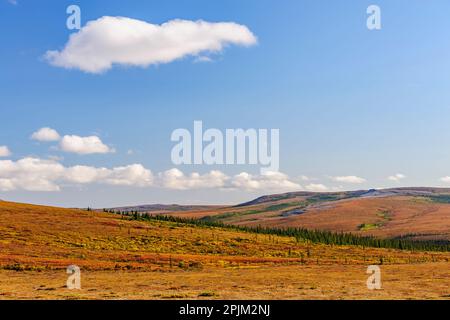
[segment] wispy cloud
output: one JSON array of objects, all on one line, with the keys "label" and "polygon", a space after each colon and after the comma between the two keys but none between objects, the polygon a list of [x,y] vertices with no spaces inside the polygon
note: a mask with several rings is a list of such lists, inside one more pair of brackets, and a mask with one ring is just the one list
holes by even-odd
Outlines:
[{"label": "wispy cloud", "polygon": [[398,173],[397,174],[389,176],[387,179],[394,182],[399,182],[399,181],[404,179],[407,177],[404,174]]},{"label": "wispy cloud", "polygon": [[360,184],[366,182],[366,179],[356,176],[355,176],[351,175],[353,176],[340,176],[332,177],[332,181],[333,180],[337,182],[355,184]]},{"label": "wispy cloud", "polygon": [[305,190],[313,192],[324,192],[329,191],[329,188],[326,186],[322,184],[310,184],[305,186]]},{"label": "wispy cloud", "polygon": [[233,177],[231,184],[234,188],[252,191],[257,190],[266,190],[287,191],[300,190],[301,186],[294,182],[290,180],[286,174],[279,172],[272,172],[268,171],[261,175],[255,176],[245,172],[239,174]]},{"label": "wispy cloud", "polygon": [[223,173],[219,171],[212,171],[203,175],[195,172],[189,175],[185,175],[181,170],[174,168],[159,174],[161,185],[165,188],[179,190],[195,189],[212,188],[220,188],[225,187],[226,182],[230,179]]}]

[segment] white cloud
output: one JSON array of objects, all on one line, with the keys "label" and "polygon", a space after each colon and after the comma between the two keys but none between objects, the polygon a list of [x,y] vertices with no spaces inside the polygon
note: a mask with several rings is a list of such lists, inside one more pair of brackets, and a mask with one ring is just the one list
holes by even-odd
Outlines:
[{"label": "white cloud", "polygon": [[261,175],[255,176],[245,172],[239,174],[233,177],[231,184],[232,187],[239,189],[250,190],[275,190],[280,192],[285,191],[297,190],[301,189],[301,186],[294,182],[290,181],[288,176],[280,172],[273,172],[269,171]]},{"label": "white cloud", "polygon": [[164,188],[182,190],[190,189],[209,188],[218,188],[225,187],[225,183],[229,178],[223,173],[219,171],[214,170],[206,174],[202,175],[198,173],[194,172],[187,176],[182,172],[175,168],[174,168],[159,174],[160,182]]},{"label": "white cloud", "polygon": [[365,182],[367,180],[365,179],[360,177],[354,176],[339,176],[335,177],[332,177],[332,180],[343,183],[360,184]]},{"label": "white cloud", "polygon": [[150,170],[146,169],[140,164],[136,164],[120,167],[116,167],[111,169],[86,166],[80,166],[66,167],[54,160],[45,160],[37,158],[24,158],[15,162],[10,160],[6,160],[0,161],[0,191],[26,190],[27,191],[59,191],[62,183],[86,184],[97,183],[118,186],[124,186],[145,187],[153,185],[153,176]]},{"label": "white cloud", "polygon": [[[45,127],[38,130],[32,134],[30,138],[37,141],[43,142],[47,142],[60,141],[59,145],[60,149],[66,152],[81,154],[106,153],[110,153],[115,152],[115,150],[104,144],[99,137],[95,136],[82,137],[75,135],[65,135],[61,138],[60,134],[55,130],[49,127]],[[57,149],[55,145],[51,148]]]},{"label": "white cloud", "polygon": [[16,189],[15,185],[13,183],[10,179],[6,179],[0,178],[0,191],[6,192],[7,191],[12,191]]},{"label": "white cloud", "polygon": [[305,190],[313,192],[324,192],[329,191],[329,188],[326,186],[322,184],[310,184],[306,186],[305,185]]},{"label": "white cloud", "polygon": [[398,173],[394,175],[388,177],[387,179],[394,182],[399,182],[401,180],[406,178],[406,176],[402,174]]},{"label": "white cloud", "polygon": [[154,176],[152,172],[140,164],[133,164],[124,166],[109,168],[79,165],[66,167],[57,160],[28,157],[16,161],[0,160],[0,191],[13,191],[17,190],[34,191],[60,191],[63,186],[72,185],[103,184],[113,186],[144,187],[157,187],[175,190],[210,189],[224,189],[250,191],[284,191],[301,190],[301,186],[289,180],[288,176],[279,172],[268,172],[262,175],[252,175],[244,172],[232,177],[228,176],[220,171],[214,170],[204,174],[196,173],[186,174],[175,168],[160,173]]},{"label": "white cloud", "polygon": [[203,21],[171,20],[161,25],[153,24],[144,21],[123,17],[115,17],[105,16],[89,22],[78,32],[72,35],[62,51],[47,51],[45,56],[49,63],[55,66],[67,68],[74,68],[91,73],[101,73],[110,69],[116,64],[127,66],[147,67],[151,65],[167,63],[188,56],[202,56],[206,53],[217,53],[222,51],[225,46],[232,44],[236,45],[249,46],[256,44],[257,39],[246,26],[231,22],[212,23]]},{"label": "white cloud", "polygon": [[53,129],[48,127],[44,127],[35,132],[31,135],[31,139],[43,142],[59,141],[60,140],[60,136],[58,132],[57,131]]},{"label": "white cloud", "polygon": [[64,174],[65,168],[60,164],[51,160],[45,160],[34,158],[24,158],[17,161],[6,160],[0,161],[0,191],[24,190],[31,191],[59,191],[61,187],[55,182]]},{"label": "white cloud", "polygon": [[153,177],[152,172],[140,164],[133,164],[128,166],[116,167],[111,169],[86,166],[76,166],[67,168],[62,179],[68,182],[80,184],[100,183],[117,186],[124,186],[145,187],[153,185]]},{"label": "white cloud", "polygon": [[7,157],[11,156],[12,153],[11,152],[7,146],[0,146],[0,157]]},{"label": "white cloud", "polygon": [[199,56],[193,61],[196,63],[202,63],[209,62],[213,62],[213,61],[210,57],[206,56]]},{"label": "white cloud", "polygon": [[445,176],[447,177],[443,177],[440,179],[442,182],[449,183],[450,183],[450,176]]},{"label": "white cloud", "polygon": [[101,153],[101,154],[114,152],[114,150],[109,147],[102,142],[100,138],[96,136],[82,137],[74,135],[65,135],[60,142],[60,147],[63,151],[68,152],[80,154],[88,154]]},{"label": "white cloud", "polygon": [[110,170],[103,168],[98,168],[87,166],[82,166],[79,165],[68,168],[65,173],[65,178],[70,182],[82,184],[87,184],[96,182],[104,179],[110,175]]},{"label": "white cloud", "polygon": [[18,1],[16,0],[8,0],[9,3],[13,5],[17,5],[18,3]]},{"label": "white cloud", "polygon": [[133,186],[142,187],[151,186],[153,183],[153,176],[150,170],[146,169],[145,167],[140,164],[135,164],[121,167],[117,167],[110,171],[110,174],[105,178],[105,183],[112,185],[123,186]]}]

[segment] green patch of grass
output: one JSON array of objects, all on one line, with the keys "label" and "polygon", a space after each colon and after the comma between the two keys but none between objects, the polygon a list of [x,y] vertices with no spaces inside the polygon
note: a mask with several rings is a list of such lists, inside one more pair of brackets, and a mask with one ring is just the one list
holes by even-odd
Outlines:
[{"label": "green patch of grass", "polygon": [[379,223],[375,224],[368,223],[364,223],[360,225],[359,224],[358,229],[361,231],[368,231],[372,230],[377,229],[383,225]]},{"label": "green patch of grass", "polygon": [[265,211],[257,210],[248,210],[246,211],[239,211],[227,212],[222,214],[211,216],[207,216],[200,219],[204,221],[215,222],[226,219],[236,217],[249,215],[262,213]]},{"label": "green patch of grass", "polygon": [[264,211],[277,211],[291,207],[296,206],[300,203],[297,202],[291,202],[287,203],[284,203],[272,205],[265,208]]},{"label": "green patch of grass", "polygon": [[317,194],[319,195],[315,195],[308,198],[307,201],[311,203],[321,202],[330,201],[339,200],[343,198],[341,195],[333,194]]},{"label": "green patch of grass", "polygon": [[434,202],[433,201],[433,200],[427,197],[413,197],[410,201],[414,203],[425,204]]},{"label": "green patch of grass", "polygon": [[450,204],[450,195],[435,195],[431,196],[427,196],[426,198],[427,198],[433,202],[437,203]]},{"label": "green patch of grass", "polygon": [[377,216],[386,220],[391,220],[390,213],[391,215],[390,211],[386,210],[381,210],[377,212]]}]

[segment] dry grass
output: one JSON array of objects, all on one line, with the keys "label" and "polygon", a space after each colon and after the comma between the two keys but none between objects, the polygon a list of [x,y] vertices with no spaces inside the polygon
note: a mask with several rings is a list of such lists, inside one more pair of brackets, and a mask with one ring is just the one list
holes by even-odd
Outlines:
[{"label": "dry grass", "polygon": [[[386,298],[442,298],[447,294],[450,253],[414,252],[345,246],[329,246],[296,241],[294,238],[253,234],[208,227],[202,228],[157,221],[143,222],[123,220],[118,215],[4,202],[0,202],[0,298],[137,298],[141,299],[200,298],[242,299],[359,298],[381,297]],[[386,275],[385,290],[375,293],[367,292],[365,285],[367,265],[380,263],[381,259]],[[69,291],[63,287],[66,279],[65,268],[72,263],[81,267],[83,291]]]},{"label": "dry grass", "polygon": [[108,272],[104,271],[82,271],[81,290],[69,290],[65,288],[66,274],[62,271],[28,272],[0,271],[0,299],[177,299],[350,299],[450,299],[450,270],[447,264],[399,265],[382,266],[382,289],[373,291],[366,289],[366,267],[353,265],[305,266],[264,266],[249,268],[210,268],[200,271],[153,272],[133,271]]}]

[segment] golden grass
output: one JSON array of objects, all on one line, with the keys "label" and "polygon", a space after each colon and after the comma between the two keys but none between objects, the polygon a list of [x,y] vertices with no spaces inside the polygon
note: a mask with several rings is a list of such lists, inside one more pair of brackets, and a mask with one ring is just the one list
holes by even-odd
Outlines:
[{"label": "golden grass", "polygon": [[382,278],[382,290],[368,290],[366,286],[366,266],[345,265],[309,266],[260,266],[249,268],[209,268],[205,270],[166,272],[126,271],[109,272],[105,271],[81,271],[81,290],[70,290],[65,287],[66,275],[63,271],[27,272],[0,271],[0,299],[165,299],[266,299],[270,300],[285,299],[444,299],[450,299],[450,270],[447,264],[436,263],[413,265],[391,265],[381,266]]},{"label": "golden grass", "polygon": [[[203,228],[159,221],[145,222],[125,220],[113,214],[0,202],[0,298],[143,298],[147,299],[170,298],[197,298],[203,292],[214,292],[214,296],[201,298],[250,298],[265,298],[269,299],[286,298],[346,298],[345,291],[355,298],[367,293],[365,287],[357,289],[353,295],[351,287],[357,282],[366,279],[365,268],[371,264],[378,264],[382,259],[385,270],[398,270],[399,284],[391,289],[403,291],[391,297],[406,297],[412,289],[409,279],[421,275],[419,281],[430,282],[431,298],[437,298],[448,293],[441,289],[440,277],[443,269],[449,270],[448,265],[450,253],[428,252],[415,252],[346,246],[329,246],[298,241],[293,238],[247,233],[208,227]],[[63,288],[66,279],[65,268],[72,263],[81,267],[83,288],[82,292],[73,292]],[[301,283],[323,289],[319,291],[300,290]],[[234,285],[243,285],[245,289],[239,290]],[[438,277],[433,277],[430,272],[440,273]],[[429,297],[419,294],[413,297]],[[447,288],[449,283],[444,279]]]}]

